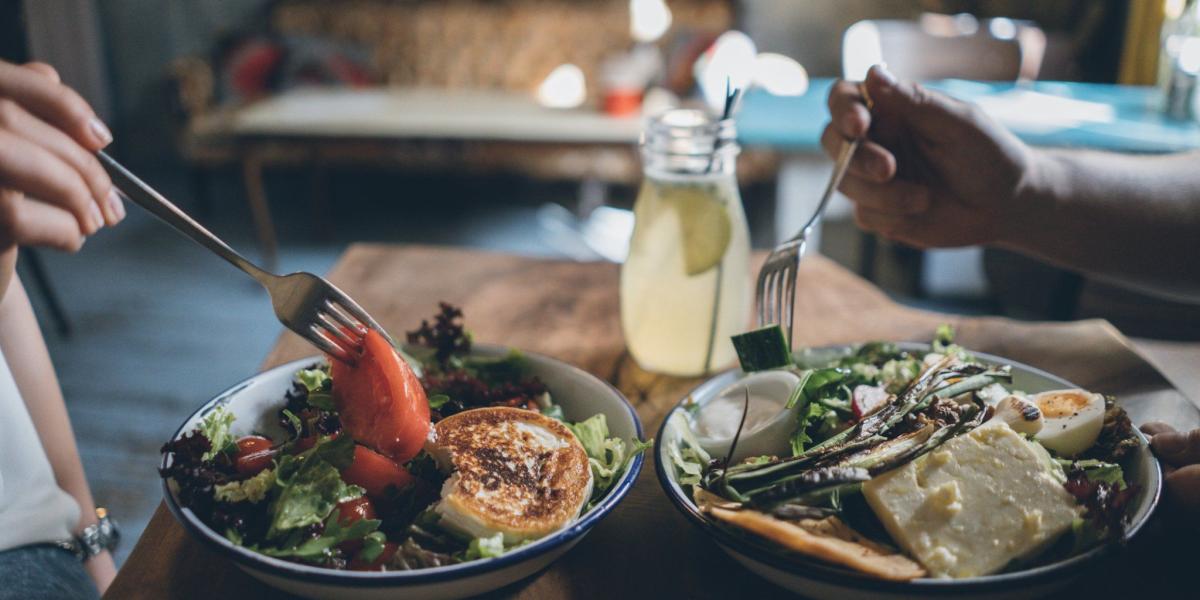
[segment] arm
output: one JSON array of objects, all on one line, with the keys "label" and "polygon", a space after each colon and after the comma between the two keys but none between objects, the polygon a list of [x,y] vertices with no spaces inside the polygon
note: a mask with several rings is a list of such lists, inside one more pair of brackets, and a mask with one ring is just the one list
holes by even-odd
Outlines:
[{"label": "arm", "polygon": [[1200,258],[1200,152],[1158,156],[1140,156],[1078,151],[1040,151],[1034,189],[1027,217],[1011,222],[998,245],[1041,258],[1045,261],[1139,287],[1153,293],[1187,299],[1200,298],[1200,271],[1194,262]]},{"label": "arm", "polygon": [[[77,450],[73,433],[56,375],[29,301],[19,280],[14,277],[0,299],[0,344],[53,469],[58,485],[75,498],[81,509],[81,518],[75,529],[76,533],[85,527],[96,522],[95,506]],[[102,594],[117,573],[110,553],[105,552],[87,561],[84,565]],[[7,252],[2,260],[11,265],[11,255]]]},{"label": "arm", "polygon": [[1191,264],[1200,250],[1200,155],[1142,156],[1030,148],[976,107],[892,78],[883,68],[874,67],[864,85],[875,106],[868,112],[857,86],[843,81],[834,87],[828,100],[832,119],[821,141],[831,154],[844,138],[865,137],[840,188],[855,204],[855,218],[862,227],[917,247],[946,247],[985,244],[1008,248],[1077,270],[1128,283],[1165,295],[1200,298],[1200,271]]}]

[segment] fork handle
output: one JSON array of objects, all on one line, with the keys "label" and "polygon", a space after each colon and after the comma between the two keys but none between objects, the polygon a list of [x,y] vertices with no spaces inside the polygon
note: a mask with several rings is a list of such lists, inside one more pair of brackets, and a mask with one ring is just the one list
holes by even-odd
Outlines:
[{"label": "fork handle", "polygon": [[130,199],[197,243],[213,252],[262,283],[272,275],[245,258],[216,236],[104,152],[100,151],[97,156],[101,164],[108,173],[116,186],[120,190]]},{"label": "fork handle", "polygon": [[808,221],[794,239],[806,238],[810,230],[821,218],[828,203],[843,179],[848,169],[850,161],[860,143],[859,139],[843,140],[830,179],[818,206]]}]

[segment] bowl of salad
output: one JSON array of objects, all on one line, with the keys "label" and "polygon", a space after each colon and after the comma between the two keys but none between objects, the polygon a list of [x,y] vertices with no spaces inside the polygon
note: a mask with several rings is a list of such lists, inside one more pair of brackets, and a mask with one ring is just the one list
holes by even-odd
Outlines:
[{"label": "bowl of salad", "polygon": [[354,366],[317,356],[278,366],[232,387],[198,408],[164,446],[161,467],[166,505],[191,534],[253,576],[274,587],[309,598],[464,597],[499,588],[537,572],[573,546],[628,493],[641,469],[645,447],[640,420],[625,398],[608,383],[560,361],[499,346],[475,344],[463,326],[461,311],[443,302],[436,317],[407,334],[408,343],[399,349],[377,333],[369,332]]},{"label": "bowl of salad", "polygon": [[942,326],[931,344],[881,342],[789,352],[777,326],[734,337],[743,368],[718,375],[699,386],[670,412],[659,432],[655,458],[659,481],[675,506],[734,559],[771,582],[809,597],[1038,597],[1066,586],[1139,532],[1158,504],[1162,472],[1146,441],[1114,399],[1082,389],[1061,378],[1011,360],[969,351],[952,343],[953,331]]}]

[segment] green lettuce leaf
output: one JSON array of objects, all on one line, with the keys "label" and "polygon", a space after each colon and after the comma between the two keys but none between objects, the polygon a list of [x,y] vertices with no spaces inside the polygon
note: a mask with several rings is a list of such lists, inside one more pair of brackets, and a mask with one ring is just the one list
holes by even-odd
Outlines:
[{"label": "green lettuce leaf", "polygon": [[1057,463],[1062,466],[1065,471],[1083,471],[1085,477],[1091,481],[1111,484],[1116,486],[1119,490],[1124,490],[1126,486],[1122,467],[1118,464],[1092,459],[1074,461],[1063,459],[1056,459]]},{"label": "green lettuce leaf", "polygon": [[375,561],[382,553],[385,548],[386,538],[382,532],[378,531],[373,531],[362,538],[363,542],[363,547],[359,554],[358,558],[367,563]]},{"label": "green lettuce leaf", "polygon": [[567,425],[580,441],[589,457],[593,478],[593,501],[601,498],[625,471],[633,458],[651,446],[653,441],[643,442],[636,439],[629,443],[619,437],[610,437],[605,414],[599,413],[582,422]]},{"label": "green lettuce leaf", "polygon": [[810,401],[800,410],[797,427],[791,439],[792,455],[797,456],[804,452],[814,440],[812,436],[821,430],[832,421],[837,421],[836,412],[832,409],[819,402]]},{"label": "green lettuce leaf", "polygon": [[504,542],[502,533],[496,533],[494,536],[475,538],[471,540],[466,551],[465,560],[474,560],[482,558],[493,558],[501,556],[505,551]]},{"label": "green lettuce leaf", "polygon": [[332,380],[327,365],[312,369],[303,369],[297,372],[295,378],[299,382],[305,387],[310,394],[314,392],[327,392],[332,389]]},{"label": "green lettuce leaf", "polygon": [[353,460],[353,440],[346,434],[335,439],[322,441],[311,449],[297,456],[284,456],[277,467],[276,483],[281,489],[271,508],[272,519],[267,538],[273,538],[286,531],[315,524],[324,520],[338,503],[359,497],[363,494],[363,490],[356,486],[348,485],[341,479],[339,470],[348,466]]},{"label": "green lettuce leaf", "polygon": [[248,479],[230,482],[225,484],[219,484],[214,487],[214,495],[217,500],[227,502],[237,502],[246,501],[252,503],[256,503],[265,499],[274,487],[276,480],[276,469],[266,469]]},{"label": "green lettuce leaf", "polygon": [[517,381],[523,378],[529,373],[530,367],[528,359],[519,351],[515,349],[509,349],[508,353],[498,357],[476,356],[467,356],[462,358],[462,366],[476,377],[488,383],[511,381]]},{"label": "green lettuce leaf", "polygon": [[703,449],[689,425],[688,419],[682,412],[674,411],[669,418],[665,432],[665,440],[668,456],[676,470],[677,480],[681,486],[696,485],[700,483],[704,469],[711,460],[711,456]]},{"label": "green lettuce leaf", "polygon": [[308,392],[307,403],[314,408],[327,411],[335,410],[332,394],[332,381],[327,364],[313,369],[302,369],[296,373],[295,379],[305,387]]},{"label": "green lettuce leaf", "polygon": [[554,404],[540,410],[541,414],[555,419],[561,421],[565,421],[565,416],[561,406]]},{"label": "green lettuce leaf", "polygon": [[210,460],[221,452],[232,454],[236,453],[237,449],[236,441],[231,432],[231,426],[236,417],[223,406],[218,406],[206,415],[198,427],[200,431],[210,443],[210,449],[200,457],[205,461]]},{"label": "green lettuce leaf", "polygon": [[312,562],[320,562],[329,556],[331,548],[346,541],[363,539],[377,530],[382,521],[367,519],[361,519],[345,527],[338,522],[338,516],[336,512],[331,514],[324,520],[325,526],[323,532],[319,537],[291,545],[275,548],[266,548],[259,550],[264,554],[271,556],[292,558]]}]

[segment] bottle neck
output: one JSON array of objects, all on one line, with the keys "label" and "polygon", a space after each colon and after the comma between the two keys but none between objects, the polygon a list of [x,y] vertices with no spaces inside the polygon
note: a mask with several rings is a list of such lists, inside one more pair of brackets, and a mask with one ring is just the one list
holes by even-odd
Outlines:
[{"label": "bottle neck", "polygon": [[737,156],[740,150],[736,142],[736,128],[732,119],[718,121],[700,111],[690,110],[673,110],[660,115],[650,122],[642,137],[641,148],[644,172],[649,176],[659,178],[692,178],[729,177],[735,174]]}]

